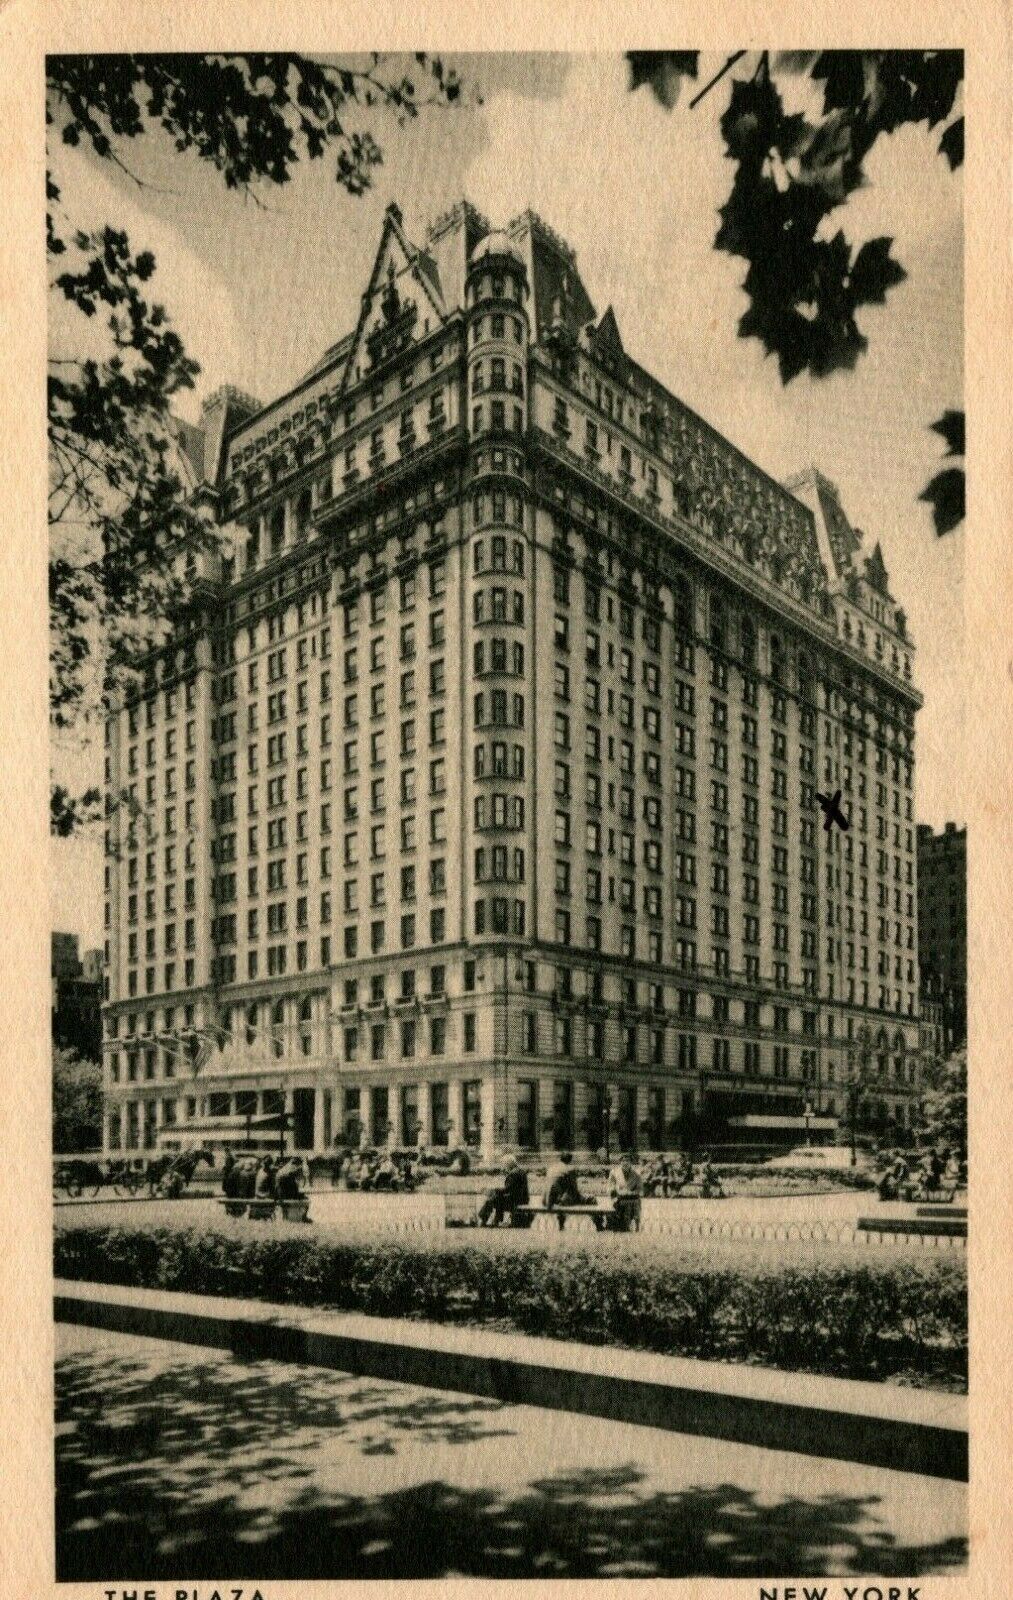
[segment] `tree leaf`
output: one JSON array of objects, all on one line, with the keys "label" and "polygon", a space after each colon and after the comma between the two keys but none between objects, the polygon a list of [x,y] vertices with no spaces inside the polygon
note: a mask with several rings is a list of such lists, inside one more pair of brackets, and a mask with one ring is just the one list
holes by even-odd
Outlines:
[{"label": "tree leaf", "polygon": [[885,302],[887,290],[903,281],[907,275],[904,268],[889,254],[893,239],[887,236],[882,236],[866,242],[860,249],[851,268],[849,279],[853,306]]},{"label": "tree leaf", "polygon": [[965,415],[964,411],[948,410],[941,417],[929,426],[946,441],[948,456],[962,456],[966,453],[965,428]]},{"label": "tree leaf", "polygon": [[918,498],[930,504],[932,508],[936,536],[943,536],[958,526],[965,518],[965,473],[963,468],[953,467],[944,469],[934,476]]},{"label": "tree leaf", "polygon": [[655,99],[667,110],[673,109],[679,98],[684,77],[697,78],[699,51],[632,51],[626,53],[630,69],[630,92],[634,91],[645,83],[649,86]]},{"label": "tree leaf", "polygon": [[959,117],[947,127],[942,136],[938,147],[939,153],[945,156],[952,171],[962,165],[964,160],[964,117]]}]

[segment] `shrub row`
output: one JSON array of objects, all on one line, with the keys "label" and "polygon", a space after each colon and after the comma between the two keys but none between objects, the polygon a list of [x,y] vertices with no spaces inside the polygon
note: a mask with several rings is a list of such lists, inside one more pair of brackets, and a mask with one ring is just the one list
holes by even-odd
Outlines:
[{"label": "shrub row", "polygon": [[797,1254],[786,1260],[769,1250],[650,1246],[642,1238],[632,1251],[620,1239],[579,1246],[537,1248],[525,1234],[477,1236],[462,1243],[443,1234],[409,1239],[369,1235],[316,1239],[284,1232],[252,1237],[241,1223],[232,1229],[71,1226],[57,1230],[55,1274],[67,1278],[330,1307],[376,1315],[506,1325],[526,1333],[689,1356],[867,1379],[904,1375],[909,1382],[953,1387],[967,1381],[966,1267],[962,1259],[860,1261],[846,1251],[827,1259]]}]

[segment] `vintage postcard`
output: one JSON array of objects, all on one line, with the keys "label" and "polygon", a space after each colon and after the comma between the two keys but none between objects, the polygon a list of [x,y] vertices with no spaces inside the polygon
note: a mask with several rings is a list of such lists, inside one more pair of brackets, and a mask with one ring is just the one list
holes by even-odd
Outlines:
[{"label": "vintage postcard", "polygon": [[856,6],[846,22],[790,13],[515,9],[501,19],[230,5],[209,13],[11,5],[0,18],[10,53],[8,645],[11,749],[9,1112],[13,1186],[7,1594],[108,1600],[276,1600],[305,1595],[573,1585],[778,1600],[887,1600],[1002,1593],[1005,1356],[1007,1028],[1009,585],[1008,16]]}]

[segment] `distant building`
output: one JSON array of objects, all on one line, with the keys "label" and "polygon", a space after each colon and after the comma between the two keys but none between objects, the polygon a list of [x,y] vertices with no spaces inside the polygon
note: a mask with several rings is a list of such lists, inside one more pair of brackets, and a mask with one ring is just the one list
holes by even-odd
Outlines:
[{"label": "distant building", "polygon": [[83,977],[88,982],[101,984],[103,975],[103,953],[100,947],[84,951],[81,960]]},{"label": "distant building", "polygon": [[920,1030],[920,1046],[923,1063],[940,1059],[946,1054],[944,1023],[944,993],[941,981],[931,973],[924,979],[919,998]]},{"label": "distant building", "polygon": [[[195,497],[231,529],[233,555],[199,564],[197,604],[106,725],[106,782],[144,806],[147,828],[121,810],[109,820],[106,869],[107,978],[104,1148],[131,1151],[182,1140],[246,1141],[246,1118],[289,1115],[296,1149],[329,1150],[338,1138],[533,1150],[604,1144],[656,1148],[694,1137],[789,1141],[837,1127],[862,1037],[872,1045],[869,1120],[882,1127],[910,1125],[919,1045],[914,889],[914,646],[877,543],[851,526],[833,484],[812,469],[782,486],[689,410],[626,351],[613,311],[596,314],[568,244],[529,211],[501,231],[461,203],[414,245],[389,207],[358,322],[291,391],[263,407],[226,388],[178,438]],[[816,791],[839,792],[850,830],[824,831]]]},{"label": "distant building", "polygon": [[81,975],[82,967],[79,952],[79,940],[77,935],[55,931],[51,936],[51,974],[54,980],[58,978],[75,978]]},{"label": "distant building", "polygon": [[958,829],[954,822],[946,822],[944,830],[936,835],[928,825],[920,824],[917,830],[918,936],[919,963],[923,993],[933,985],[941,1006],[944,1050],[948,1053],[966,1041],[967,934],[966,881],[966,828]]},{"label": "distant building", "polygon": [[101,1061],[102,950],[89,950],[80,958],[78,935],[54,931],[51,937],[51,1034],[54,1047],[75,1050],[83,1059]]}]

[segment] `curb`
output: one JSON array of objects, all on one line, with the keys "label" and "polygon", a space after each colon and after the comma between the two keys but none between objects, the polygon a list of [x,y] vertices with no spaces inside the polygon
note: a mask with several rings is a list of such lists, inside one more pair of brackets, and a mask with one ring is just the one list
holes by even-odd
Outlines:
[{"label": "curb", "polygon": [[[622,1351],[607,1351],[619,1371],[601,1372],[601,1349],[471,1330],[465,1333],[428,1324],[387,1324],[381,1319],[281,1307],[58,1281],[54,1301],[55,1320],[229,1351],[239,1359],[266,1359],[331,1368],[360,1376],[473,1394],[507,1403],[567,1411],[676,1432],[958,1481],[969,1478],[965,1397],[917,1391],[885,1391],[884,1386]],[[914,1416],[888,1415],[890,1409],[922,1413]],[[784,1397],[788,1386],[809,1396]]]}]

